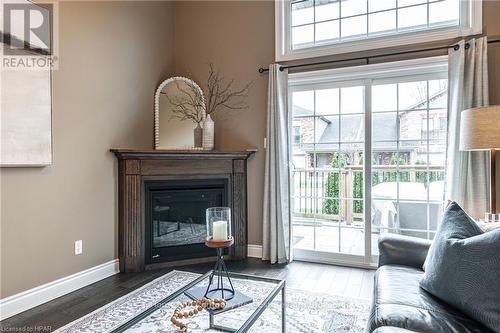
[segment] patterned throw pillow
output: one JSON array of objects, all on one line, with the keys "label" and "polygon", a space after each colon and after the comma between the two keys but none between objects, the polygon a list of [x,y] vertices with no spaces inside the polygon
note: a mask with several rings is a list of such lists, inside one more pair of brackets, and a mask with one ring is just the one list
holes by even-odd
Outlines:
[{"label": "patterned throw pillow", "polygon": [[420,283],[421,287],[438,298],[473,318],[495,332],[500,332],[500,229],[484,233],[475,222],[462,209],[457,203],[453,202],[446,209],[432,245],[428,253],[425,264],[425,273]]}]

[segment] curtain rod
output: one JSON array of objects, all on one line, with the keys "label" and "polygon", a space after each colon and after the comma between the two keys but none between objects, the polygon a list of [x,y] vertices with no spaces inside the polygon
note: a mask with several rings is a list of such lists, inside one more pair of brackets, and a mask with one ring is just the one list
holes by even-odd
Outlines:
[{"label": "curtain rod", "polygon": [[[351,61],[365,60],[369,64],[370,59],[393,56],[409,54],[415,53],[435,51],[439,50],[450,49],[459,50],[460,46],[459,44],[454,44],[454,45],[438,47],[416,50],[396,52],[394,53],[381,54],[372,56],[368,56],[352,58],[345,59],[324,61],[311,63],[307,63],[292,65],[288,65],[280,66],[281,71],[285,69],[297,68],[320,65]],[[259,73],[265,73],[269,71],[269,69],[260,67],[258,70]],[[500,38],[495,40],[488,41],[488,44],[500,42]],[[469,48],[471,44],[467,43],[465,45],[465,49]]]}]

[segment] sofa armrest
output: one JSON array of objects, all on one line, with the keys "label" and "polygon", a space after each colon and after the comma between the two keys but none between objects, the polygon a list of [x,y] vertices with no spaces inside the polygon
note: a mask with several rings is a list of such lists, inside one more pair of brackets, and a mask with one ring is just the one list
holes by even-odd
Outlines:
[{"label": "sofa armrest", "polygon": [[379,253],[379,267],[392,264],[395,265],[403,265],[422,269],[426,257],[431,244],[430,240],[396,234],[385,233],[381,235],[378,243]]}]

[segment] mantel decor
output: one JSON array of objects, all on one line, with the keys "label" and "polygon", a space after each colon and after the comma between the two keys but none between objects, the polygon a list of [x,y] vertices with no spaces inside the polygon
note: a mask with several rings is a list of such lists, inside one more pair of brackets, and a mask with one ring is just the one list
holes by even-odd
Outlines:
[{"label": "mantel decor", "polygon": [[206,116],[205,111],[206,110],[204,97],[202,89],[192,80],[188,78],[176,76],[163,81],[158,87],[155,92],[154,115],[154,147],[157,149],[168,149],[181,148],[185,149],[202,148],[202,124]]},{"label": "mantel decor", "polygon": [[209,72],[204,90],[196,82],[189,78],[178,76],[172,77],[162,82],[155,91],[154,130],[154,149],[182,149],[189,150],[199,148],[213,151],[215,143],[215,125],[213,116],[221,110],[240,110],[249,108],[246,102],[252,83],[251,82],[237,88],[234,79],[227,80],[220,74],[213,64],[209,64]]},{"label": "mantel decor", "polygon": [[214,149],[215,137],[215,125],[212,117],[220,110],[240,110],[249,108],[246,102],[252,83],[251,81],[240,88],[234,88],[234,78],[226,82],[220,73],[211,62],[210,64],[208,76],[205,89],[205,98],[206,116],[203,123],[203,148],[208,149]]},{"label": "mantel decor", "polygon": [[[145,244],[146,234],[145,201],[146,184],[153,181],[165,182],[172,181],[178,182],[191,181],[222,181],[227,185],[225,190],[226,204],[230,209],[231,213],[230,224],[234,245],[228,248],[227,259],[232,260],[245,259],[247,254],[247,159],[257,151],[253,149],[238,151],[174,150],[140,149],[110,149],[118,159],[119,223],[119,248],[120,272],[138,272],[157,265],[169,264],[169,262],[147,264]],[[185,259],[182,264],[200,262],[201,259]],[[200,247],[205,247],[201,239]],[[215,257],[205,258],[212,261]]]}]

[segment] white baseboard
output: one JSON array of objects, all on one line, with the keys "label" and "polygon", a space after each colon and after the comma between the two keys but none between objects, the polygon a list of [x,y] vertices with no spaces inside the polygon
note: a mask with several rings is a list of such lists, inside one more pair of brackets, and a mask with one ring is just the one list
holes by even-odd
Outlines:
[{"label": "white baseboard", "polygon": [[[116,259],[74,274],[48,283],[22,292],[5,298],[0,300],[0,321],[42,304],[69,293],[115,274],[119,273],[119,261]],[[258,258],[262,259],[262,246],[248,244],[248,257]]]},{"label": "white baseboard", "polygon": [[119,261],[116,259],[74,274],[48,283],[22,292],[5,298],[0,300],[0,321],[42,304],[59,297],[103,279],[118,273],[119,271]]},{"label": "white baseboard", "polygon": [[262,246],[260,245],[253,245],[249,244],[248,247],[248,254],[247,252],[248,257],[258,258],[262,259]]}]

